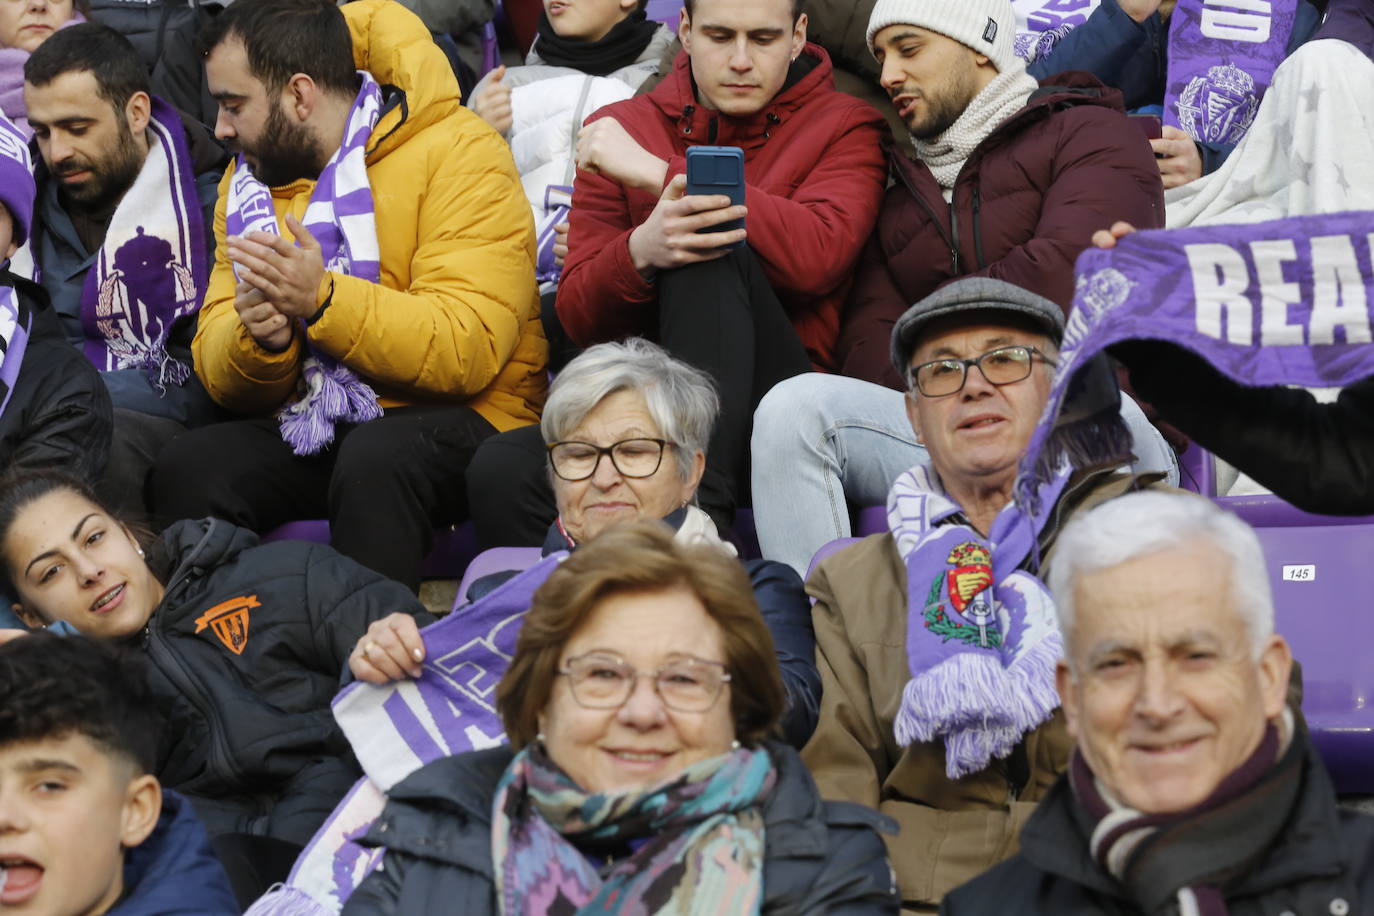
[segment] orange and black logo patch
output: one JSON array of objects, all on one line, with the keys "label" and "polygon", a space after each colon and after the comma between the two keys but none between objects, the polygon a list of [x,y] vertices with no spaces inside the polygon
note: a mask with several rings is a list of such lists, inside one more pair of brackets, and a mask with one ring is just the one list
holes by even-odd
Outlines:
[{"label": "orange and black logo patch", "polygon": [[248,641],[250,619],[249,609],[261,607],[256,595],[236,597],[220,603],[209,609],[197,619],[195,633],[200,633],[209,626],[225,647],[236,654],[241,655]]}]

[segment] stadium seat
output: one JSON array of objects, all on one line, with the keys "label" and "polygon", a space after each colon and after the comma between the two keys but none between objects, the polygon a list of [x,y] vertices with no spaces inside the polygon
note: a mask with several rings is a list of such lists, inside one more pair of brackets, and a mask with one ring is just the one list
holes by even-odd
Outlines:
[{"label": "stadium seat", "polygon": [[[459,578],[471,559],[477,554],[475,532],[471,522],[436,532],[433,546],[422,567],[422,578]],[[327,520],[300,520],[286,523],[262,535],[261,542],[266,543],[281,540],[299,540],[322,544],[330,544],[329,524]]]},{"label": "stadium seat", "polygon": [[532,566],[540,560],[542,552],[540,548],[528,547],[499,547],[486,550],[478,554],[469,564],[460,582],[453,607],[455,611],[466,602],[467,591],[476,580],[491,574],[508,571],[522,571]]}]

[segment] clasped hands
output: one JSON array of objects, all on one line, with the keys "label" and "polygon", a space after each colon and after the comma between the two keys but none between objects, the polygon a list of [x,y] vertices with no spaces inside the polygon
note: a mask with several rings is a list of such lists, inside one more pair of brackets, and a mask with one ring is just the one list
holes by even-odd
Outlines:
[{"label": "clasped hands", "polygon": [[290,345],[297,319],[309,319],[319,308],[319,288],[326,275],[320,245],[305,227],[291,215],[287,215],[285,222],[298,244],[272,233],[252,232],[227,239],[226,248],[227,258],[235,265],[238,278],[235,294],[234,305],[241,322],[257,343],[269,351],[280,352]]}]

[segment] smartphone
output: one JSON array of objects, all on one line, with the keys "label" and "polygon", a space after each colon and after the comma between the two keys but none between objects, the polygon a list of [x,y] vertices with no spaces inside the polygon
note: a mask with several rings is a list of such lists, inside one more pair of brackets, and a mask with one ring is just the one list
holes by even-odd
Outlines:
[{"label": "smartphone", "polygon": [[1158,116],[1145,114],[1134,114],[1127,117],[1140,128],[1147,139],[1158,139],[1162,137],[1162,122]]},{"label": "smartphone", "polygon": [[[730,146],[692,146],[686,152],[687,195],[724,195],[729,197],[732,205],[745,204],[744,159],[742,148]],[[742,228],[745,220],[740,219],[697,230],[701,233],[719,232]],[[744,242],[738,242],[728,247],[738,247]]]}]

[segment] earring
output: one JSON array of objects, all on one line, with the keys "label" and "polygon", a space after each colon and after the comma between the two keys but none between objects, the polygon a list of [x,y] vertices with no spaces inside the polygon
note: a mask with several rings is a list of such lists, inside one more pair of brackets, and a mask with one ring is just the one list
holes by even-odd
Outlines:
[{"label": "earring", "polygon": [[536,741],[540,743],[544,743],[546,739],[545,735],[542,731],[536,734]]},{"label": "earring", "polygon": [[139,558],[145,558],[145,552],[141,546],[136,548]]},{"label": "earring", "polygon": [[736,739],[731,741],[731,746],[732,750],[738,750],[741,746],[739,741]]}]

